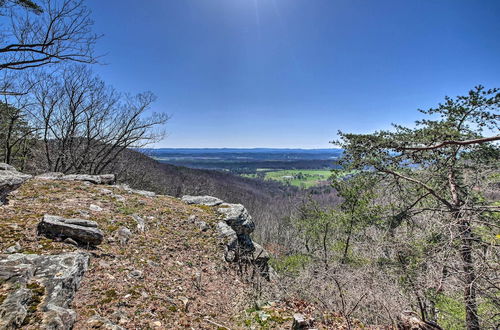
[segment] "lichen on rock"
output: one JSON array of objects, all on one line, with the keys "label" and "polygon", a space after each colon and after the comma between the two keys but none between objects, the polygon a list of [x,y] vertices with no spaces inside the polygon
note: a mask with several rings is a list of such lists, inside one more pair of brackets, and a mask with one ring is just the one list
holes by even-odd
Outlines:
[{"label": "lichen on rock", "polygon": [[76,319],[76,314],[70,307],[73,297],[88,266],[89,258],[88,254],[80,252],[55,255],[13,254],[0,256],[0,278],[1,288],[0,292],[4,296],[0,305],[0,329],[7,329],[17,328],[31,324],[38,324],[39,328],[52,329],[71,329]]}]

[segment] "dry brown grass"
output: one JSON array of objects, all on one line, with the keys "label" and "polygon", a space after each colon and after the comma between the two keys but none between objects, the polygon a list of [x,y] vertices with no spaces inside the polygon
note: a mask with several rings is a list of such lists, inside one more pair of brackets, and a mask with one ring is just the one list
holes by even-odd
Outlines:
[{"label": "dry brown grass", "polygon": [[[74,329],[86,329],[88,317],[98,314],[128,329],[141,328],[180,328],[211,329],[215,327],[207,319],[220,324],[227,324],[233,328],[240,323],[234,316],[245,309],[250,286],[242,281],[234,268],[229,266],[222,258],[222,248],[214,230],[203,232],[186,220],[192,213],[210,224],[215,224],[216,216],[210,209],[187,205],[174,198],[163,196],[151,198],[128,193],[116,187],[87,185],[80,182],[68,182],[32,180],[24,185],[10,197],[10,204],[0,209],[0,250],[4,250],[18,241],[24,253],[50,254],[78,250],[74,246],[37,236],[36,227],[44,213],[70,217],[87,218],[96,221],[105,233],[105,241],[98,248],[87,251],[92,254],[91,263],[73,303],[73,307],[79,316]],[[113,234],[121,226],[127,226],[135,234],[127,244],[121,245]],[[143,233],[138,232],[132,214],[137,214],[146,220],[147,230]],[[125,202],[118,201],[108,193],[102,191],[103,187],[125,197]],[[90,204],[99,205],[103,210],[99,212],[89,211]],[[142,278],[134,278],[129,273],[134,270],[142,271]]]},{"label": "dry brown grass", "polygon": [[[165,196],[147,197],[127,192],[119,187],[93,185],[77,182],[31,180],[10,195],[10,204],[0,207],[0,252],[18,242],[22,248],[21,253],[52,254],[82,250],[92,254],[91,262],[71,307],[76,311],[78,316],[74,329],[90,329],[89,319],[96,314],[128,329],[291,329],[293,313],[299,312],[317,320],[313,325],[319,329],[345,329],[345,323],[335,312],[324,316],[311,304],[289,296],[281,301],[268,302],[276,299],[272,292],[276,289],[275,285],[242,273],[240,268],[223,260],[223,243],[218,238],[214,227],[218,219],[212,208],[187,205],[176,198]],[[44,214],[89,219],[98,222],[105,235],[105,241],[95,249],[87,249],[37,235],[36,228]],[[128,227],[134,234],[127,244],[121,245],[115,233],[122,226]],[[205,232],[200,231],[197,226],[186,219],[193,214],[211,225],[211,229]],[[138,230],[132,214],[137,214],[145,220],[147,229],[144,233]],[[103,209],[98,212],[89,210],[91,204],[97,205]],[[138,278],[130,274],[136,270],[142,272],[142,277]],[[125,200],[116,199],[116,195],[124,196]],[[256,281],[260,294],[256,296]],[[33,324],[27,327],[36,329],[37,325]],[[262,305],[255,309],[258,300]]]}]

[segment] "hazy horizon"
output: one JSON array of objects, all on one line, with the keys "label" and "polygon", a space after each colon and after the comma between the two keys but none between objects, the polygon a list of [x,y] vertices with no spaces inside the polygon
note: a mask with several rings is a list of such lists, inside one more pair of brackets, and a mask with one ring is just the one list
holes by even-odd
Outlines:
[{"label": "hazy horizon", "polygon": [[208,147],[204,148],[196,147],[150,147],[146,148],[140,148],[143,150],[153,149],[158,150],[158,149],[167,150],[298,150],[313,151],[318,150],[322,151],[331,150],[340,150],[342,149],[337,147],[327,148],[285,148],[263,147],[247,147],[249,148],[241,147]]}]

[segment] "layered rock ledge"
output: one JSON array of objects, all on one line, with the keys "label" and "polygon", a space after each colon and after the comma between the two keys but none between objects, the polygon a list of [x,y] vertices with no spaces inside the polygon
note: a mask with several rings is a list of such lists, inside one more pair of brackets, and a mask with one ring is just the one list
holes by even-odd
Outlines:
[{"label": "layered rock ledge", "polygon": [[75,252],[55,255],[20,254],[0,255],[0,297],[3,302],[0,305],[0,329],[8,329],[19,328],[34,321],[43,329],[71,329],[76,319],[76,313],[69,307],[82,278],[88,266],[89,256],[85,253]]},{"label": "layered rock ledge", "polygon": [[13,167],[7,164],[0,163],[0,206],[7,202],[7,196],[11,191],[16,190],[20,186],[26,181],[31,178],[31,175],[24,174],[19,172]]},{"label": "layered rock ledge", "polygon": [[188,204],[193,204],[209,206],[216,206],[221,204],[224,202],[220,199],[215,197],[209,196],[194,196],[186,195],[182,197],[182,201]]},{"label": "layered rock ledge", "polygon": [[52,180],[75,181],[80,181],[89,182],[93,184],[114,184],[116,179],[115,175],[113,174],[90,175],[86,174],[74,174],[66,175],[62,173],[58,172],[49,172],[36,176],[37,179],[48,180]]},{"label": "layered rock ledge", "polygon": [[216,225],[216,229],[225,244],[225,260],[229,262],[242,262],[254,264],[259,268],[262,275],[268,279],[272,270],[268,264],[269,259],[269,255],[265,249],[257,243],[252,240],[250,234],[255,230],[255,224],[251,216],[244,206],[240,204],[225,203],[221,200],[215,197],[209,196],[183,196],[182,201],[191,204],[217,207],[216,212],[220,215],[221,219]]}]

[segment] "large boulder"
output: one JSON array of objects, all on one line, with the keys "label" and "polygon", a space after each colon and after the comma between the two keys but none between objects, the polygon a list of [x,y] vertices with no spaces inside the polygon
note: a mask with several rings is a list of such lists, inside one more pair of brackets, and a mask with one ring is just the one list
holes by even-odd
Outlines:
[{"label": "large boulder", "polygon": [[26,181],[32,177],[26,174],[21,173],[15,170],[15,168],[9,165],[4,163],[0,163],[0,205],[4,204],[7,200],[7,196],[11,191],[16,190],[20,186]]},{"label": "large boulder", "polygon": [[[254,231],[255,225],[249,213],[243,205],[226,203],[216,197],[208,196],[191,196],[187,195],[182,197],[182,201],[188,204],[193,204],[211,206],[217,206],[216,212],[221,216],[221,220],[216,225],[216,229],[219,235],[219,237],[223,239],[225,247],[225,260],[229,262],[244,262],[254,264],[265,278],[269,280],[273,271],[268,264],[270,257],[266,250],[258,244],[252,241],[250,234]],[[191,222],[195,222],[195,215],[193,217]]]},{"label": "large boulder", "polygon": [[255,242],[253,242],[254,249],[253,254],[253,260],[258,263],[261,264],[267,264],[268,260],[269,262],[270,257],[269,253],[259,244]]},{"label": "large boulder", "polygon": [[275,272],[269,264],[270,256],[269,254],[260,244],[253,242],[254,250],[253,249],[252,261],[259,269],[262,276],[268,280],[270,280],[273,275],[274,277]]},{"label": "large boulder", "polygon": [[3,294],[0,306],[0,329],[15,329],[30,324],[30,318],[35,312],[41,316],[41,320],[37,320],[36,327],[42,329],[71,329],[76,319],[76,313],[69,308],[83,276],[88,266],[89,258],[88,254],[79,252],[54,255],[16,254],[0,255],[0,290]]},{"label": "large boulder", "polygon": [[198,196],[184,195],[181,200],[186,203],[189,204],[193,204],[209,206],[216,206],[221,204],[224,202],[220,199],[215,197],[209,196]]},{"label": "large boulder", "polygon": [[224,221],[239,235],[247,234],[247,235],[253,232],[255,228],[255,225],[250,215],[244,206],[240,204],[233,204],[223,203],[217,210],[223,217]]},{"label": "large boulder", "polygon": [[79,219],[67,219],[62,217],[50,215],[44,215],[43,219],[38,225],[38,234],[51,238],[65,239],[70,238],[76,241],[78,244],[88,246],[95,246],[102,243],[104,236],[102,231],[97,228],[98,224],[94,221]]},{"label": "large boulder", "polygon": [[231,262],[237,261],[239,254],[239,249],[240,243],[238,239],[238,235],[236,233],[231,227],[224,222],[221,221],[217,223],[216,228],[220,238],[224,240],[225,246],[225,252],[224,257],[226,261]]},{"label": "large boulder", "polygon": [[222,216],[222,221],[217,224],[217,229],[220,235],[226,238],[226,246],[225,259],[228,261],[238,261],[253,262],[253,257],[255,249],[255,245],[250,236],[250,235],[254,230],[255,226],[250,215],[244,206],[240,204],[235,204],[223,203],[217,208],[217,212]]}]

